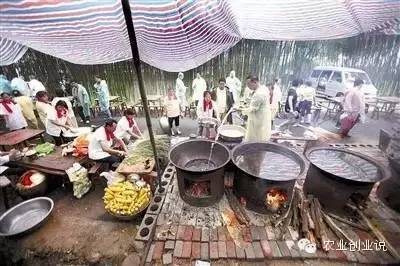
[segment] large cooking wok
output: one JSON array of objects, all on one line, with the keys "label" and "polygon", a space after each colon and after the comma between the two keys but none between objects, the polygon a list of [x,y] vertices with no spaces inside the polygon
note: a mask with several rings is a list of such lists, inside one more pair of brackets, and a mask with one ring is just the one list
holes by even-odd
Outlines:
[{"label": "large cooking wok", "polygon": [[240,126],[236,125],[223,125],[218,128],[219,137],[223,140],[230,142],[241,142],[243,139],[246,133],[246,129]]}]

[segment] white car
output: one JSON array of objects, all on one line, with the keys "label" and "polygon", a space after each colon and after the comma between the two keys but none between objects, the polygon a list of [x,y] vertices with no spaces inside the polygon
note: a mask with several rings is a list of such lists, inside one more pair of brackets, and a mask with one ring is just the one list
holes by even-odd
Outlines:
[{"label": "white car", "polygon": [[325,66],[316,66],[313,70],[309,78],[313,85],[316,89],[317,93],[325,95],[332,97],[338,97],[343,96],[345,91],[353,86],[354,81],[358,78],[362,79],[364,81],[364,85],[362,87],[364,93],[367,98],[374,97],[377,95],[377,89],[372,83],[367,73],[362,70],[358,69],[341,67]]}]

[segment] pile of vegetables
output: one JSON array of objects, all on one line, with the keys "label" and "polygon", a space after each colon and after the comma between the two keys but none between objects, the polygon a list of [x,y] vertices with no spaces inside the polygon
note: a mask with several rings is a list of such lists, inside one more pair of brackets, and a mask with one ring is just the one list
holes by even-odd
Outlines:
[{"label": "pile of vegetables", "polygon": [[35,150],[39,157],[47,155],[51,153],[55,150],[55,145],[51,143],[45,142],[45,143],[37,145],[35,148]]},{"label": "pile of vegetables", "polygon": [[[149,158],[153,158],[154,157],[150,139],[147,138],[142,140],[138,140],[133,150],[129,154],[127,158],[123,162],[124,164],[129,165],[133,165],[144,162]],[[170,146],[170,140],[168,136],[164,135],[155,136],[155,141],[157,153],[159,160],[160,166],[162,169],[166,167],[169,161],[168,157],[168,153]]]},{"label": "pile of vegetables", "polygon": [[91,134],[83,134],[74,139],[73,146],[75,147],[72,155],[76,157],[84,157],[88,155],[89,136]]},{"label": "pile of vegetables", "polygon": [[109,187],[105,188],[105,194],[103,198],[105,206],[105,209],[113,214],[131,216],[136,214],[147,206],[148,206],[151,197],[150,186],[144,182],[139,184],[134,184],[128,181],[121,182],[115,183]]}]

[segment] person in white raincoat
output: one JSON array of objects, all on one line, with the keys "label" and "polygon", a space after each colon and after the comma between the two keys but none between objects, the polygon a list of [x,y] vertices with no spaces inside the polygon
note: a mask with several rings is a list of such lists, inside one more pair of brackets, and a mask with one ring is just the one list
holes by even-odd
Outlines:
[{"label": "person in white raincoat", "polygon": [[187,105],[186,94],[187,87],[184,85],[183,80],[184,76],[183,73],[179,72],[178,77],[176,80],[176,85],[175,90],[176,96],[179,102],[181,107],[181,111],[184,112],[186,108]]},{"label": "person in white raincoat", "polygon": [[249,76],[246,80],[247,85],[249,89],[253,91],[253,95],[251,99],[250,106],[246,108],[239,109],[243,114],[248,116],[247,127],[245,138],[245,141],[266,141],[270,139],[271,133],[271,113],[269,95],[269,90],[265,86],[260,84],[258,77],[254,76]]},{"label": "person in white raincoat", "polygon": [[98,76],[96,76],[95,79],[96,83],[94,85],[97,91],[98,95],[98,99],[99,105],[101,112],[105,113],[109,119],[112,117],[110,110],[110,100],[109,89],[107,84],[105,80],[103,80]]},{"label": "person in white raincoat", "polygon": [[199,72],[198,74],[197,72],[196,77],[193,81],[192,86],[193,93],[192,97],[192,101],[194,101],[196,106],[197,107],[199,100],[200,102],[203,98],[203,94],[207,89],[207,85],[205,80],[201,76]]},{"label": "person in white raincoat", "polygon": [[235,71],[231,70],[230,74],[226,79],[226,84],[228,88],[229,88],[233,95],[233,99],[235,103],[238,103],[240,99],[241,91],[241,82],[235,75]]}]

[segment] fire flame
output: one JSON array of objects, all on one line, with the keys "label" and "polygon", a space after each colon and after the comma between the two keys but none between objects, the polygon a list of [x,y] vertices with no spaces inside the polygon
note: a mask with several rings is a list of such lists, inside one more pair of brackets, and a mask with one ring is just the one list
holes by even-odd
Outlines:
[{"label": "fire flame", "polygon": [[288,197],[285,191],[281,189],[278,189],[274,188],[267,191],[267,192],[265,200],[265,204],[267,208],[274,212],[278,210],[283,204],[284,202],[288,200]]}]

